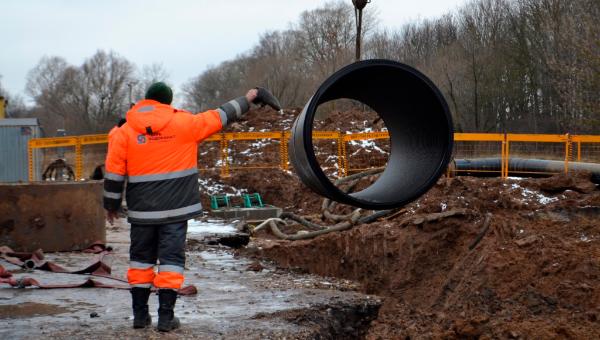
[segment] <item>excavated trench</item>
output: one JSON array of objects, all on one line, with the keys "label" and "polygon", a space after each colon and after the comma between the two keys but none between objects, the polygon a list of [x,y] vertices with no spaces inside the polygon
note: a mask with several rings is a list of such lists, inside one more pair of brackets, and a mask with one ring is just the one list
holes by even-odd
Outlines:
[{"label": "excavated trench", "polygon": [[[315,274],[359,281],[363,292],[383,297],[383,305],[365,335],[367,339],[415,338],[550,338],[557,337],[591,339],[600,337],[600,223],[600,190],[590,179],[590,173],[578,173],[543,179],[480,179],[464,177],[440,180],[431,191],[396,216],[340,233],[329,234],[310,240],[293,242],[277,240],[265,232],[243,251],[253,256],[271,259],[284,268],[292,268]],[[450,216],[432,220],[428,218],[452,211],[461,212]]]}]

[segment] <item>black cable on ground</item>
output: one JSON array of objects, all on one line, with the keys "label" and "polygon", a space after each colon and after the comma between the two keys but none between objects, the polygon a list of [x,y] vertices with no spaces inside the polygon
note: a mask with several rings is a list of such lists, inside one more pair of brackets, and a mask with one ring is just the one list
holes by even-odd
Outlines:
[{"label": "black cable on ground", "polygon": [[[322,204],[322,212],[324,217],[339,223],[329,226],[323,226],[310,221],[306,218],[295,214],[291,212],[283,212],[279,218],[268,219],[256,227],[253,232],[255,232],[268,226],[272,233],[280,239],[291,240],[302,240],[309,239],[332,232],[341,231],[350,229],[356,225],[371,223],[381,218],[396,212],[399,209],[394,209],[378,211],[365,216],[361,216],[361,209],[356,209],[351,213],[343,215],[334,214],[329,210],[334,208],[337,203],[325,198]],[[355,187],[360,179],[368,176],[375,175],[383,171],[383,169],[379,168],[369,170],[336,180],[334,184],[339,185],[349,183],[348,187],[343,191],[348,192]],[[288,234],[284,233],[279,229],[278,224],[282,224],[287,225],[284,219],[292,220],[305,227],[313,229],[313,231],[301,231],[295,234]]]}]

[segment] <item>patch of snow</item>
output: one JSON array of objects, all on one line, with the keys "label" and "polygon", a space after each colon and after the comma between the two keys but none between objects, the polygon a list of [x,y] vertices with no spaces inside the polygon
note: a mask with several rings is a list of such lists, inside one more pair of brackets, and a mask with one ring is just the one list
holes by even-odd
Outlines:
[{"label": "patch of snow", "polygon": [[218,194],[225,195],[234,195],[238,196],[243,193],[247,193],[247,189],[238,189],[232,186],[228,185],[218,182],[211,178],[204,178],[202,177],[198,180],[200,188],[200,192],[210,195],[214,195]]},{"label": "patch of snow", "polygon": [[337,155],[329,155],[328,157],[327,155],[326,161],[337,161],[338,157]]},{"label": "patch of snow", "polygon": [[538,202],[545,205],[550,203],[558,201],[558,198],[554,197],[547,197],[541,194],[538,194]]},{"label": "patch of snow", "polygon": [[[351,155],[355,155],[361,151],[370,152],[373,150],[378,151],[379,153],[387,155],[389,153],[378,146],[374,140],[356,140],[352,141],[348,141],[351,146],[356,146],[360,148]],[[362,148],[363,150],[360,149]]]},{"label": "patch of snow", "polygon": [[192,220],[188,220],[188,234],[207,234],[205,233],[212,234],[231,233],[235,233],[236,229],[231,223],[217,222],[212,222],[208,221],[208,222]]},{"label": "patch of snow", "polygon": [[593,238],[589,237],[583,233],[581,233],[579,239],[580,241],[584,242],[588,243],[586,242],[591,242]]},{"label": "patch of snow", "polygon": [[536,200],[541,204],[546,205],[550,203],[555,202],[559,200],[557,197],[548,197],[536,191],[534,191],[530,189],[521,187],[519,184],[513,183],[512,182],[511,189],[517,190],[515,189],[520,189],[521,191],[521,195],[526,199],[532,200]]}]

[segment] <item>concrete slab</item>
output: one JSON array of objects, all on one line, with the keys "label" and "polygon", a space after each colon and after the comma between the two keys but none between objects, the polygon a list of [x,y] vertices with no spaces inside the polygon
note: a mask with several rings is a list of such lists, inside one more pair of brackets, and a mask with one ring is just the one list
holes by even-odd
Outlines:
[{"label": "concrete slab", "polygon": [[214,209],[210,211],[210,215],[215,217],[225,219],[241,219],[245,220],[249,222],[254,222],[263,221],[270,218],[277,218],[282,214],[282,209],[278,207],[272,206],[266,206],[262,207],[242,208],[226,208],[214,210]]},{"label": "concrete slab", "polygon": [[[290,338],[311,339],[318,336],[351,338],[360,335],[360,324],[367,324],[376,314],[380,304],[379,298],[356,293],[357,285],[349,281],[293,273],[279,269],[267,263],[262,263],[264,270],[257,272],[248,269],[254,261],[235,257],[229,249],[221,246],[210,246],[201,251],[187,251],[186,284],[194,284],[200,292],[195,296],[180,297],[175,310],[182,322],[182,329],[164,335],[153,329],[135,330],[131,329],[130,295],[127,290],[88,288],[45,290],[29,288],[23,289],[0,287],[0,339],[76,338],[80,339],[117,338],[154,338],[245,339]],[[115,276],[124,277],[128,265],[129,227],[123,219],[108,229],[108,244],[114,247],[114,254],[107,257]],[[36,271],[31,273],[16,273],[16,277],[31,276],[42,283],[81,282],[87,276],[50,273]],[[48,254],[47,258],[70,268],[82,268],[91,261],[91,255],[79,253]],[[155,327],[157,318],[157,297],[153,294],[150,301],[150,308]],[[201,241],[203,232],[201,228],[191,228],[188,238]],[[17,270],[14,266],[2,263],[8,270]],[[215,226],[208,226],[213,235]],[[99,317],[89,317],[95,312]]]}]

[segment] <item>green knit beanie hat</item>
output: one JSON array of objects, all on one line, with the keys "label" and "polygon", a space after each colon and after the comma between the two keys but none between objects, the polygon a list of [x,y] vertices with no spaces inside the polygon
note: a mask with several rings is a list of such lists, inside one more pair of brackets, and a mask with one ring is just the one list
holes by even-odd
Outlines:
[{"label": "green knit beanie hat", "polygon": [[151,85],[147,90],[145,95],[145,99],[155,100],[161,103],[169,105],[171,104],[173,98],[173,94],[171,88],[163,82],[156,82]]}]

